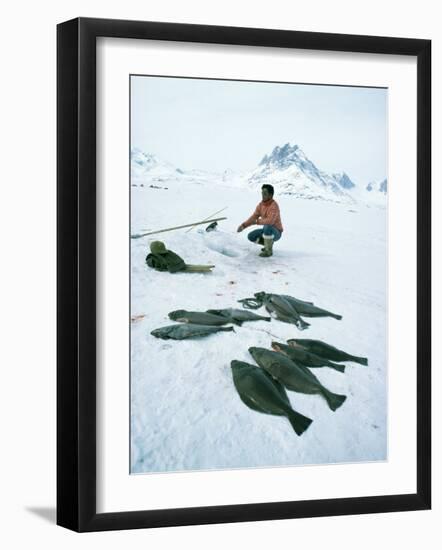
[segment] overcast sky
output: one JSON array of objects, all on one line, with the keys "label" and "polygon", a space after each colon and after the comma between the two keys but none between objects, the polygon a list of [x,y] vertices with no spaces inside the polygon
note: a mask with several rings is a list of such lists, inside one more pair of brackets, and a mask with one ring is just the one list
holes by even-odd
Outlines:
[{"label": "overcast sky", "polygon": [[276,145],[297,144],[318,168],[329,173],[345,171],[355,183],[363,185],[372,180],[381,180],[387,176],[387,89],[229,81],[139,76],[132,76],[131,81],[131,146],[156,155],[182,169],[198,168],[217,171],[226,169],[241,170],[253,170],[265,154],[270,153]]}]

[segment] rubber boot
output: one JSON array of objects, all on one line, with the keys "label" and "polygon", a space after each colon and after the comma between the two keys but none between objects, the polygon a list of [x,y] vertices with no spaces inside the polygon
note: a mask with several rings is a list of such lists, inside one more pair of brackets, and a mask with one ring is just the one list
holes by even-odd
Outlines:
[{"label": "rubber boot", "polygon": [[272,236],[264,236],[264,250],[258,255],[261,257],[271,257],[273,253],[272,251],[273,247],[274,237]]}]

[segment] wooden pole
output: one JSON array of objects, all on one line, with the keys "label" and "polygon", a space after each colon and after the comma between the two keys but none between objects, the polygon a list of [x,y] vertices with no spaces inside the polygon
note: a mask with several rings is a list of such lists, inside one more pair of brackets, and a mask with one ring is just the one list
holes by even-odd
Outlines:
[{"label": "wooden pole", "polygon": [[[227,209],[229,207],[224,207],[224,208],[212,214],[203,220],[206,223],[208,220],[208,218],[212,218],[211,217],[216,215]],[[194,227],[193,225],[192,227],[187,230],[186,233],[190,232]]]},{"label": "wooden pole", "polygon": [[209,223],[213,222],[228,219],[225,217],[220,217],[222,218],[218,218],[206,220],[199,222],[172,227],[160,230],[142,234],[137,234],[131,235],[131,239],[135,239],[151,235],[183,228],[194,226],[202,224]]}]

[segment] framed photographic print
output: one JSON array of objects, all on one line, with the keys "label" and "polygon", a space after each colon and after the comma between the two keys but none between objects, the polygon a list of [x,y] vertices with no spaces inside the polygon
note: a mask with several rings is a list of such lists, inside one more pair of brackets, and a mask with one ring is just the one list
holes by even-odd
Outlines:
[{"label": "framed photographic print", "polygon": [[79,18],[58,25],[58,242],[57,523],[76,532],[427,509],[431,507],[430,372],[431,41],[426,40],[197,25]]}]

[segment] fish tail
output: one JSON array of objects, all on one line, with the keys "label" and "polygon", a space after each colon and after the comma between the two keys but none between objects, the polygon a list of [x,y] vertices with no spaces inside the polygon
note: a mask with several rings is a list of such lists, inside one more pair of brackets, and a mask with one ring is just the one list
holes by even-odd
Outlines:
[{"label": "fish tail", "polygon": [[334,363],[331,362],[327,364],[327,366],[340,372],[343,373],[345,372],[345,365],[341,365],[336,363]]},{"label": "fish tail", "polygon": [[264,320],[268,322],[272,321],[271,320],[271,317],[262,317],[262,320]]},{"label": "fish tail", "polygon": [[336,411],[345,401],[347,396],[343,395],[335,394],[324,388],[322,393],[325,398],[326,399],[329,406],[332,411]]},{"label": "fish tail", "polygon": [[342,318],[342,315],[332,314],[334,315],[331,315],[334,319],[339,320],[343,319]]},{"label": "fish tail", "polygon": [[353,361],[362,365],[367,366],[368,364],[368,360],[367,358],[359,357],[353,357],[352,359]]},{"label": "fish tail", "polygon": [[304,319],[299,318],[299,322],[297,323],[296,324],[299,330],[304,330],[308,328],[311,325],[303,320]]},{"label": "fish tail", "polygon": [[235,332],[234,327],[232,326],[230,327],[220,327],[220,330],[223,331],[231,331]]},{"label": "fish tail", "polygon": [[287,417],[290,423],[297,435],[301,435],[310,425],[312,423],[312,419],[309,418],[293,410],[292,410],[287,413]]}]

